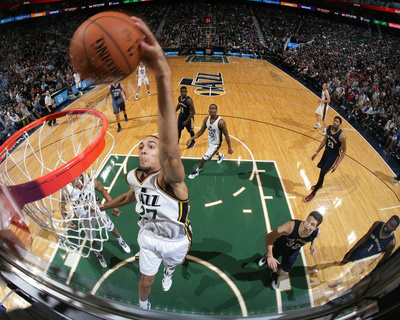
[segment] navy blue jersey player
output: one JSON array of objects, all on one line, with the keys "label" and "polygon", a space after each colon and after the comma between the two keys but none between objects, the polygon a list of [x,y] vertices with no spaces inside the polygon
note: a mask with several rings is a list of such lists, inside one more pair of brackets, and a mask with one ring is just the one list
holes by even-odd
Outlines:
[{"label": "navy blue jersey player", "polygon": [[325,176],[329,171],[334,172],[345,156],[347,147],[346,144],[346,138],[343,132],[340,127],[342,120],[338,115],[334,119],[333,125],[331,125],[327,128],[327,132],[319,146],[316,152],[312,156],[311,158],[313,161],[321,149],[325,146],[325,149],[321,159],[317,166],[321,169],[319,177],[317,184],[311,187],[312,191],[305,199],[306,203],[312,200],[319,189],[322,188]]},{"label": "navy blue jersey player", "polygon": [[120,118],[119,113],[122,111],[124,114],[125,121],[127,122],[128,120],[125,107],[125,102],[122,93],[124,93],[126,102],[128,103],[128,100],[127,93],[124,87],[121,83],[115,83],[111,84],[110,89],[106,96],[105,102],[106,104],[108,98],[110,94],[112,98],[112,102],[113,112],[115,114],[118,127],[117,133],[121,131]]},{"label": "navy blue jersey player", "polygon": [[[322,233],[318,227],[323,222],[323,216],[317,211],[312,211],[305,221],[297,220],[293,220],[289,221],[270,232],[265,238],[266,254],[260,259],[258,264],[261,268],[266,262],[273,272],[271,273],[272,281],[272,287],[276,290],[278,287],[278,277],[289,273],[292,269],[302,246],[311,241],[310,254],[313,255],[316,253],[315,244],[315,239]],[[281,264],[277,259],[282,256]],[[279,263],[281,267],[278,269]]]},{"label": "navy blue jersey player", "polygon": [[[176,111],[180,110],[178,118],[178,143],[181,136],[181,132],[185,127],[190,134],[192,138],[194,135],[194,121],[195,109],[191,97],[187,96],[187,88],[183,85],[180,90],[181,95],[178,99],[178,103],[176,107]],[[188,147],[189,149],[193,148],[196,144],[193,139]]]},{"label": "navy blue jersey player", "polygon": [[385,253],[377,266],[381,265],[391,254],[396,243],[394,232],[400,224],[399,216],[393,215],[386,223],[382,221],[376,221],[365,235],[346,253],[342,260],[341,265],[345,264],[350,261],[355,261],[369,257],[378,254]]}]

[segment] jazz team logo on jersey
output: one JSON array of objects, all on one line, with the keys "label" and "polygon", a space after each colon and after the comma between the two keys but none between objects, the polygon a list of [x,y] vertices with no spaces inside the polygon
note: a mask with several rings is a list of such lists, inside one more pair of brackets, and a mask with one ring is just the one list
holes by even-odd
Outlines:
[{"label": "jazz team logo on jersey", "polygon": [[196,94],[204,96],[220,96],[226,93],[225,89],[220,85],[223,85],[223,79],[221,73],[216,74],[204,73],[197,73],[196,79],[190,78],[182,78],[179,84],[186,86],[198,87],[195,91]]}]

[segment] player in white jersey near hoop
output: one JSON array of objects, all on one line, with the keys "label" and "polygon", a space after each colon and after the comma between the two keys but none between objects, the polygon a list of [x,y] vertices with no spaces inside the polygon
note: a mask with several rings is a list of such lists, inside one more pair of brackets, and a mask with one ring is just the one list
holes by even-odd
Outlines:
[{"label": "player in white jersey near hoop", "polygon": [[148,72],[145,66],[142,61],[141,61],[137,69],[136,74],[138,81],[137,91],[136,93],[135,100],[138,100],[139,93],[139,89],[142,84],[145,84],[147,87],[147,94],[150,95],[151,95],[149,89],[149,81],[147,76],[148,74]]},{"label": "player in white jersey near hoop", "polygon": [[216,154],[218,157],[217,164],[223,163],[222,162],[225,157],[225,154],[220,153],[219,150],[222,145],[223,139],[223,135],[225,136],[228,146],[228,153],[232,155],[233,151],[231,145],[230,137],[228,131],[225,121],[219,116],[217,114],[217,105],[211,104],[209,107],[209,112],[210,116],[204,118],[203,124],[200,130],[192,137],[185,143],[189,146],[193,141],[199,137],[208,129],[208,149],[203,156],[199,165],[188,177],[189,179],[193,179],[197,177],[207,161],[212,159]]},{"label": "player in white jersey near hoop", "polygon": [[313,127],[317,129],[321,127],[319,119],[319,116],[321,116],[321,120],[323,121],[324,129],[324,131],[320,134],[325,136],[327,127],[326,124],[326,119],[328,108],[329,110],[330,96],[329,92],[327,89],[327,84],[323,82],[321,97],[322,98],[317,100],[320,104],[316,110],[315,113],[316,119],[318,124]]},{"label": "player in white jersey near hoop", "polygon": [[[97,231],[98,230],[105,227],[113,236],[117,238],[118,242],[126,253],[130,253],[130,249],[121,236],[108,215],[105,211],[97,211],[90,204],[98,206],[96,202],[95,190],[101,193],[101,194],[106,201],[111,201],[112,199],[108,192],[100,183],[97,179],[90,180],[90,178],[85,172],[61,190],[61,199],[60,210],[64,219],[68,219],[70,213],[81,219],[82,228],[91,244],[95,254],[103,268],[107,268],[107,263],[99,249],[95,240]],[[66,205],[74,203],[72,206],[75,210],[68,213],[66,210]],[[68,222],[68,228],[73,229],[77,227],[70,219]],[[120,216],[120,210],[114,208],[113,213],[114,216]]]},{"label": "player in white jersey near hoop", "polygon": [[164,277],[162,281],[162,289],[167,292],[172,284],[172,276],[176,267],[183,262],[190,247],[192,234],[188,219],[189,203],[189,196],[187,187],[184,181],[185,173],[181,158],[181,151],[178,144],[178,134],[171,83],[171,71],[161,47],[150,30],[140,18],[132,17],[135,24],[144,34],[144,40],[140,43],[141,57],[146,66],[155,74],[158,94],[158,131],[159,137],[147,136],[139,143],[139,167],[128,173],[127,180],[132,187],[128,192],[103,205],[101,209],[120,207],[136,201],[136,212],[140,215],[138,241],[140,247],[139,256],[139,264],[141,275],[139,283],[139,306],[143,309],[150,309],[151,304],[148,300],[155,277],[162,261],[164,268]]}]

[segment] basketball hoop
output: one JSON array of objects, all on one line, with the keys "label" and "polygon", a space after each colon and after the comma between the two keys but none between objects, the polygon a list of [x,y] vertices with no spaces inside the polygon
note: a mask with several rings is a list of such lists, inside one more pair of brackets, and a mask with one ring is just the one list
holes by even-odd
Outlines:
[{"label": "basketball hoop", "polygon": [[[1,227],[5,229],[17,220],[25,231],[30,232],[26,225],[26,215],[34,221],[43,229],[56,235],[67,248],[86,256],[94,250],[90,244],[86,245],[85,236],[81,229],[82,221],[80,217],[74,216],[75,204],[67,203],[69,213],[66,218],[60,214],[61,196],[61,189],[87,170],[90,177],[86,184],[92,184],[96,176],[98,158],[104,149],[108,122],[106,116],[99,111],[88,109],[74,109],[63,111],[46,116],[27,125],[18,131],[5,142],[0,148],[0,208],[2,215]],[[102,219],[95,197],[85,204],[86,208],[98,208],[93,210],[97,218]],[[102,242],[108,240],[107,231],[100,228],[97,233],[99,238],[93,239],[100,241],[101,246],[98,251],[102,250]],[[78,227],[73,233],[67,227],[69,221],[76,223]],[[48,126],[49,120],[58,119],[58,126]],[[112,143],[109,153],[113,147]],[[84,252],[85,247],[89,249]]]}]

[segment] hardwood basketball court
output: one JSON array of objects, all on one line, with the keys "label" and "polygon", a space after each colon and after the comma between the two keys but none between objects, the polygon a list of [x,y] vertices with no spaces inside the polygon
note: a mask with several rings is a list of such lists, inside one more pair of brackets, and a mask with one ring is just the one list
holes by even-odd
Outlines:
[{"label": "hardwood basketball court", "polygon": [[[213,275],[196,265],[206,267],[215,256],[206,253],[221,254],[233,264],[245,265],[247,272],[227,264],[218,266],[239,289],[245,283],[257,280],[255,287],[271,304],[262,309],[264,302],[251,295],[252,288],[247,288],[248,292],[242,292],[243,304],[236,298],[229,298],[204,313],[246,315],[288,311],[295,308],[321,305],[342,293],[370,271],[380,259],[373,259],[357,264],[338,265],[344,255],[368,230],[374,221],[387,219],[399,211],[399,187],[394,184],[392,171],[379,155],[344,118],[341,126],[347,138],[347,155],[335,172],[327,174],[323,187],[311,202],[305,203],[304,199],[318,179],[319,170],[316,166],[322,153],[312,162],[311,157],[322,139],[321,130],[314,129],[315,121],[314,112],[318,105],[318,97],[291,77],[266,61],[235,58],[206,60],[190,57],[168,57],[171,68],[174,100],[178,101],[180,83],[185,83],[196,108],[195,131],[199,129],[211,103],[218,105],[218,114],[226,121],[234,153],[227,156],[219,168],[214,161],[206,164],[199,177],[194,180],[186,180],[192,201],[190,216],[194,233],[193,246],[188,261],[181,269],[203,273],[196,286],[190,285],[194,297],[201,297],[207,288],[215,285]],[[137,82],[134,74],[122,82],[128,93],[127,113],[129,122],[121,121],[122,131],[118,133],[110,99],[104,103],[109,86],[99,86],[87,92],[67,108],[93,108],[104,113],[109,121],[108,131],[116,138],[112,154],[117,158],[108,163],[109,173],[106,179],[100,180],[109,190],[113,197],[125,191],[114,189],[119,185],[125,189],[124,173],[116,164],[131,153],[137,155],[136,144],[147,135],[157,133],[157,95],[154,76],[149,74],[151,97],[142,85],[139,95],[139,100],[135,101]],[[305,246],[296,268],[284,282],[282,290],[271,290],[268,267],[258,268],[256,262],[264,251],[264,237],[267,232],[292,218],[305,219],[314,209],[323,214],[322,234],[316,241],[317,254],[309,255],[309,245]],[[57,239],[34,227],[34,222],[30,222],[33,243],[30,252],[51,264],[58,250]],[[196,166],[207,148],[207,134],[200,137],[194,149],[187,149],[185,143],[190,134],[183,130],[180,144],[187,177]],[[135,216],[133,212],[114,220],[124,238],[130,230],[132,254],[137,250]],[[160,297],[155,306],[161,310],[168,310],[172,300],[179,296],[180,288],[189,286],[179,270],[174,277],[175,295],[171,292]],[[132,267],[125,267],[124,279],[131,277],[132,285],[130,290],[137,292],[138,266],[132,262]],[[254,207],[237,208],[236,198],[242,197],[242,205],[247,204],[252,186],[259,196]],[[220,238],[209,243],[206,226],[218,225]],[[107,247],[109,260],[116,256],[120,260],[133,258],[122,255],[112,243]],[[97,264],[91,276],[99,280],[108,269],[102,269],[93,257],[86,264]],[[245,245],[228,241],[230,234],[238,234],[251,240]],[[112,187],[106,183],[117,171],[121,175]],[[215,205],[211,215],[205,204],[222,200],[221,206]],[[326,124],[332,124],[336,111],[329,109]],[[156,300],[159,294],[155,288],[149,300]],[[220,190],[228,192],[219,198],[214,195]],[[228,191],[243,193],[234,198]],[[227,153],[227,146],[225,142],[220,152]],[[161,280],[157,277],[153,287],[158,286]],[[189,301],[183,301],[183,305],[191,306]],[[305,289],[303,293],[297,293],[299,288]],[[225,214],[224,219],[218,218],[219,214]],[[118,274],[113,281],[118,282]],[[101,293],[101,284],[97,287]],[[295,302],[291,302],[295,293]]]}]

